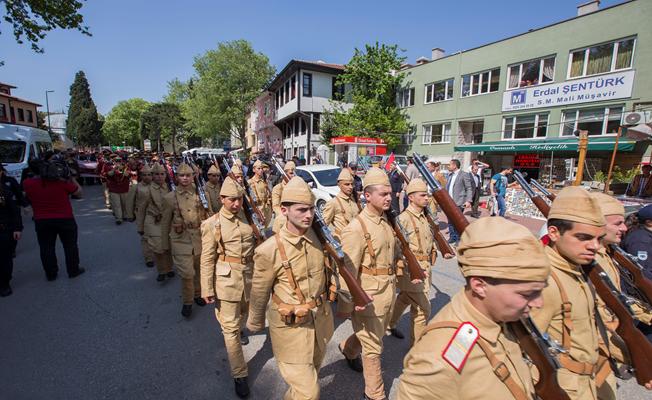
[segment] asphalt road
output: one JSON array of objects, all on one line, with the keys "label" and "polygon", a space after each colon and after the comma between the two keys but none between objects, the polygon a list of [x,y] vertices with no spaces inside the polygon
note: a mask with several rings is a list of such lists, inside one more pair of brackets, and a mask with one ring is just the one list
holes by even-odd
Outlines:
[{"label": "asphalt road", "polygon": [[[19,244],[13,281],[14,295],[0,299],[0,399],[24,400],[129,399],[168,399],[172,400],[235,399],[221,332],[211,307],[195,308],[191,320],[185,320],[180,314],[180,283],[178,277],[161,285],[155,281],[156,271],[145,267],[134,225],[127,223],[116,227],[109,211],[104,209],[100,187],[85,187],[85,198],[73,203],[78,224],[81,264],[88,272],[72,281],[66,277],[62,248],[58,249],[60,272],[58,281],[47,282],[41,267],[33,225],[29,213],[24,216],[25,232]],[[337,343],[351,333],[350,322],[339,320],[320,374],[323,399],[360,399],[363,389],[362,375],[349,370],[337,349]],[[281,399],[287,387],[278,372],[267,334],[253,335],[245,350],[253,399]],[[442,307],[464,283],[454,262],[440,259],[433,271],[432,294],[433,312]],[[392,399],[402,367],[402,360],[408,349],[408,341],[386,336],[383,363],[385,385]],[[630,400],[650,398],[634,381],[627,381],[619,391],[619,397]],[[400,327],[407,333],[407,315],[403,316]]]}]

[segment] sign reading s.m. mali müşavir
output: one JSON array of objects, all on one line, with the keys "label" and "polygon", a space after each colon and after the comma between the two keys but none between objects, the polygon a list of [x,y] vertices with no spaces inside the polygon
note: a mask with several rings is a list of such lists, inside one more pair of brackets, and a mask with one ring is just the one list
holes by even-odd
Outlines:
[{"label": "sign reading s.m. mali m\u00fc\u015favir", "polygon": [[503,92],[502,111],[511,111],[559,106],[563,105],[604,101],[631,97],[635,73],[634,69],[621,72],[568,81],[562,83],[536,86]]}]

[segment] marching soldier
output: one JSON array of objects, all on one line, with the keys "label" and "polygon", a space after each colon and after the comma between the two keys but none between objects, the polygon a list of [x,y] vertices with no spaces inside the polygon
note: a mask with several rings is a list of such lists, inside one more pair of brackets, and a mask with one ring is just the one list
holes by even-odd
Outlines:
[{"label": "marching soldier", "polygon": [[207,173],[208,179],[204,188],[205,193],[209,204],[209,211],[211,215],[216,214],[219,210],[221,206],[220,194],[221,190],[220,181],[219,183],[220,176],[220,172],[218,168],[213,164],[209,169]]},{"label": "marching soldier", "polygon": [[[144,165],[140,171],[140,182],[136,184],[134,201],[135,207],[135,215],[138,215],[140,206],[141,208],[144,201],[149,195],[149,187],[152,181],[152,171],[148,166]],[[145,235],[141,235],[141,246],[146,266],[150,268],[154,267],[154,255]]]},{"label": "marching soldier", "polygon": [[395,235],[383,212],[390,208],[392,192],[387,174],[383,170],[373,167],[365,175],[363,181],[363,190],[367,203],[362,211],[341,233],[342,247],[346,257],[347,265],[360,280],[362,288],[373,298],[373,303],[362,310],[356,306],[352,311],[349,293],[344,282],[341,282],[340,298],[338,302],[338,312],[342,317],[353,311],[351,318],[354,334],[340,344],[340,350],[344,355],[350,368],[364,374],[365,386],[365,399],[386,399],[381,369],[382,339],[388,326],[391,310],[394,304],[396,284],[395,269]]},{"label": "marching soldier", "polygon": [[430,196],[425,183],[420,177],[411,180],[405,190],[409,200],[409,205],[398,217],[399,222],[404,228],[408,234],[411,249],[425,273],[426,279],[418,283],[412,283],[407,271],[400,273],[403,269],[402,260],[399,260],[398,286],[400,291],[395,304],[389,325],[391,334],[401,340],[404,336],[396,327],[399,320],[404,310],[409,306],[411,326],[410,332],[411,346],[418,337],[426,326],[431,310],[429,295],[430,279],[430,268],[435,263],[437,252],[432,231],[423,210],[428,206]]},{"label": "marching soldier", "polygon": [[164,196],[169,192],[165,182],[166,174],[164,167],[157,163],[151,169],[152,179],[152,183],[148,185],[142,196],[138,192],[136,221],[138,233],[142,235],[153,254],[158,273],[156,280],[162,282],[169,278],[176,276],[172,269],[172,258],[169,249],[163,248],[163,237],[161,221],[163,214],[163,210]]},{"label": "marching soldier", "polygon": [[107,184],[111,206],[115,219],[115,223],[118,225],[122,224],[123,219],[128,219],[129,215],[127,209],[127,196],[130,184],[130,177],[129,173],[124,165],[123,161],[119,156],[115,155],[113,158],[114,165],[108,171],[106,174]]},{"label": "marching soldier", "polygon": [[[295,177],[284,187],[281,199],[281,212],[287,221],[276,234],[258,247],[254,254],[254,271],[249,319],[246,326],[253,332],[264,329],[266,308],[273,353],[281,374],[289,387],[283,399],[319,399],[318,373],[325,354],[327,344],[332,336],[334,328],[332,312],[327,300],[329,281],[325,264],[323,247],[311,227],[314,216],[314,196],[308,186],[301,178]],[[272,303],[267,307],[271,293]]]},{"label": "marching soldier", "polygon": [[204,211],[200,203],[199,197],[195,192],[193,181],[194,171],[188,164],[183,163],[178,167],[176,175],[178,182],[175,192],[171,192],[164,196],[163,206],[162,229],[163,248],[171,250],[173,261],[181,278],[182,284],[182,315],[187,318],[191,316],[193,299],[196,304],[203,307],[206,303],[201,297],[200,278],[201,235],[200,226],[204,216]]},{"label": "marching soldier", "polygon": [[513,333],[504,323],[515,321],[528,314],[531,308],[543,305],[541,295],[550,271],[549,262],[541,244],[525,227],[501,218],[497,219],[484,218],[471,223],[462,234],[458,251],[458,261],[467,284],[433,318],[404,359],[404,369],[399,381],[397,400],[436,399],[494,399],[498,400],[515,399],[519,400],[536,399],[529,367],[523,359],[522,350]]},{"label": "marching soldier", "polygon": [[133,222],[135,219],[135,205],[136,201],[137,185],[139,181],[139,173],[143,166],[135,157],[133,154],[128,157],[127,164],[127,172],[129,176],[129,189],[125,200],[126,208],[127,212],[125,218],[129,221]]},{"label": "marching soldier", "polygon": [[271,220],[272,211],[271,196],[271,192],[267,183],[264,177],[264,173],[263,169],[264,163],[257,159],[253,165],[254,175],[249,180],[249,184],[255,195],[256,199],[256,205],[262,212],[265,218],[264,225],[267,226]]},{"label": "marching soldier", "polygon": [[252,229],[241,212],[242,206],[243,188],[227,176],[220,190],[222,207],[219,212],[206,220],[201,224],[202,236],[201,277],[202,297],[206,303],[216,303],[215,314],[221,326],[235,387],[236,394],[242,399],[250,394],[247,380],[248,372],[241,345],[248,343],[245,337],[241,337],[241,328],[246,321],[253,268],[253,253],[255,242]]},{"label": "marching soldier", "polygon": [[337,183],[340,190],[337,196],[327,202],[323,210],[323,217],[327,225],[333,225],[335,236],[339,238],[342,231],[359,213],[358,205],[356,201],[353,197],[353,190],[354,188],[353,177],[348,169],[343,168],[338,176]]},{"label": "marching soldier", "polygon": [[[281,211],[281,200],[283,191],[286,184],[281,178],[281,182],[274,186],[272,190],[272,206],[274,214],[274,223],[272,229],[273,233],[278,233],[280,229],[285,223],[285,218]],[[287,161],[284,166],[283,169],[290,179],[294,178],[296,166],[293,161]]]},{"label": "marching soldier", "polygon": [[243,171],[241,165],[241,160],[240,163],[234,163],[231,169],[231,172],[236,179],[236,182],[242,186],[243,186],[243,182],[244,176]]}]

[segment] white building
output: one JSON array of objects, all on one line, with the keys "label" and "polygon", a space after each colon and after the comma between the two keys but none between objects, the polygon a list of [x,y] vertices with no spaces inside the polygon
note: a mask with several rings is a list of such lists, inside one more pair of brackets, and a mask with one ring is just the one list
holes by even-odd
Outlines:
[{"label": "white building", "polygon": [[[321,145],[320,126],[320,117],[323,112],[332,109],[331,99],[344,99],[345,93],[344,87],[337,84],[336,77],[344,72],[345,66],[338,64],[329,64],[322,61],[309,61],[291,60],[281,72],[276,76],[267,89],[271,92],[274,99],[275,107],[274,124],[282,131],[283,154],[286,159],[296,156],[309,161],[316,153]],[[345,108],[352,107],[350,103],[343,103]]]}]

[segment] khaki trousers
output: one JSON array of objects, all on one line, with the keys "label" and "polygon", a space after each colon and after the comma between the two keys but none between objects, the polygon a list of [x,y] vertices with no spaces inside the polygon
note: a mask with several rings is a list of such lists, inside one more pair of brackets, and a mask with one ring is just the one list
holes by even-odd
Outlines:
[{"label": "khaki trousers", "polygon": [[173,261],[177,268],[182,279],[182,301],[184,305],[192,304],[194,298],[201,297],[200,274],[200,255],[172,255]]},{"label": "khaki trousers", "polygon": [[315,342],[314,347],[313,364],[289,363],[277,362],[281,375],[289,387],[283,398],[285,400],[318,400],[320,395],[320,390],[318,378],[318,374],[325,354],[319,348],[318,344]]},{"label": "khaki trousers", "polygon": [[111,207],[110,199],[108,187],[106,182],[102,182],[104,198],[106,207],[109,208]]},{"label": "khaki trousers", "polygon": [[162,253],[154,253],[155,263],[156,267],[159,274],[165,274],[172,271],[172,259],[170,251],[166,251]]},{"label": "khaki trousers", "polygon": [[604,382],[601,386],[597,388],[597,398],[600,400],[617,400],[617,379],[612,371],[607,377]]},{"label": "khaki trousers", "polygon": [[239,378],[248,376],[248,371],[247,364],[245,360],[241,343],[241,329],[245,321],[248,310],[248,304],[244,299],[244,293],[243,298],[240,302],[225,301],[217,299],[215,311],[216,317],[221,327],[229,362],[231,369],[231,374],[233,378]]},{"label": "khaki trousers", "polygon": [[411,340],[410,344],[413,345],[416,338],[420,337],[421,333],[425,328],[431,312],[431,305],[428,297],[428,293],[422,292],[414,292],[400,291],[395,302],[392,315],[389,324],[389,328],[395,328],[405,309],[410,306],[410,336]]},{"label": "khaki trousers", "polygon": [[129,218],[127,216],[126,203],[127,193],[119,193],[109,192],[109,195],[111,207],[116,220],[117,221],[121,221],[125,218]]},{"label": "khaki trousers", "polygon": [[154,260],[154,254],[145,236],[141,236],[141,246],[144,258],[146,263],[149,262],[153,262]]},{"label": "khaki trousers", "polygon": [[129,219],[133,219],[135,215],[135,201],[137,189],[137,184],[131,183],[125,199],[125,205],[126,213],[124,218]]}]

